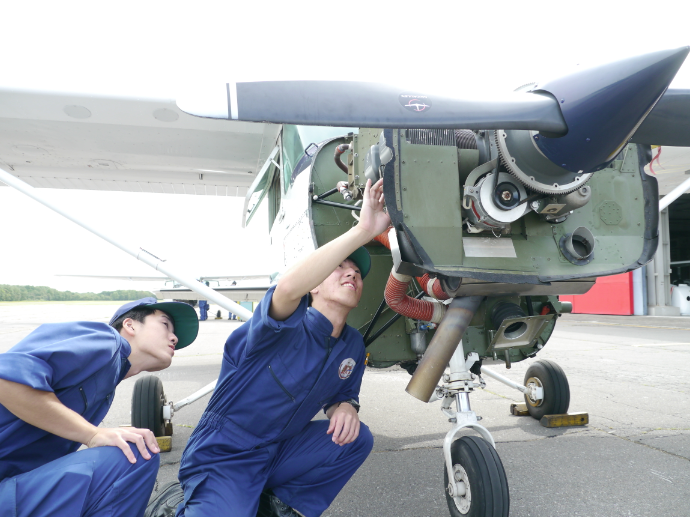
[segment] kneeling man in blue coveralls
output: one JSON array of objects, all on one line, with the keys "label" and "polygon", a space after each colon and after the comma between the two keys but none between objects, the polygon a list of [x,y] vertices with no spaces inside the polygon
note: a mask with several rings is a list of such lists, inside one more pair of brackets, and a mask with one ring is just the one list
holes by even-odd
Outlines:
[{"label": "kneeling man in blue coveralls", "polygon": [[[207,408],[191,437],[182,458],[179,475],[185,498],[177,509],[177,517],[203,517],[228,514],[234,517],[321,515],[367,457],[373,446],[372,432],[358,419],[358,397],[364,369],[365,351],[361,333],[346,324],[347,315],[358,303],[362,295],[363,281],[371,266],[370,255],[362,246],[388,227],[390,219],[383,209],[382,182],[366,185],[359,224],[345,234],[318,249],[285,273],[274,287],[269,289],[250,320],[232,333],[226,342],[219,381]],[[311,420],[323,408],[329,420]],[[158,513],[147,511],[147,515],[166,515],[160,504]],[[313,298],[310,308],[308,294]]]},{"label": "kneeling man in blue coveralls", "polygon": [[[16,517],[64,516],[69,517],[140,517],[144,511],[155,481],[159,466],[158,445],[152,432],[146,429],[97,427],[108,412],[118,383],[142,371],[158,371],[170,366],[174,351],[190,344],[197,336],[199,324],[195,310],[189,305],[175,302],[159,303],[152,297],[122,305],[109,324],[85,321],[42,325],[0,357],[0,515]],[[90,448],[75,452],[83,444]]]}]

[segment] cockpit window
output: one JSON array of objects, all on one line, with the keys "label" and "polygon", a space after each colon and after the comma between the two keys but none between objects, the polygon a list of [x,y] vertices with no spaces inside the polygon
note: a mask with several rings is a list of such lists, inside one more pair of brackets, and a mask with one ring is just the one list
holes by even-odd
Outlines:
[{"label": "cockpit window", "polygon": [[288,125],[284,125],[282,134],[283,180],[284,191],[286,192],[293,179],[293,171],[295,168],[304,152],[305,146],[302,141],[296,126]]},{"label": "cockpit window", "polygon": [[[315,153],[314,144],[316,145],[337,136],[341,136],[358,131],[357,129],[336,127],[284,125],[282,134],[283,156],[282,164],[283,182],[284,190],[287,191],[289,185],[293,183],[298,175],[306,169],[312,163],[312,158]],[[305,153],[305,149],[309,149],[310,153]]]},{"label": "cockpit window", "polygon": [[275,161],[277,157],[279,149],[277,145],[272,151],[250,187],[245,198],[242,222],[243,229],[248,224],[256,212],[262,201],[266,196],[267,192],[273,181],[277,169]]},{"label": "cockpit window", "polygon": [[312,157],[305,153],[298,162],[295,167],[290,178],[290,183],[293,183],[297,176],[309,166],[312,162]]}]

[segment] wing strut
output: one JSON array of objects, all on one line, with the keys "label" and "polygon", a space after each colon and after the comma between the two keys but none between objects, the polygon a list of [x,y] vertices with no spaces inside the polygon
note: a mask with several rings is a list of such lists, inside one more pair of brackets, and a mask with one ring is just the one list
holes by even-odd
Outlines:
[{"label": "wing strut", "polygon": [[0,168],[0,180],[82,227],[132,256],[157,270],[223,308],[231,312],[246,321],[250,319],[252,315],[250,311],[216,292],[193,278],[181,275],[169,268],[165,263],[142,248],[132,248],[105,234],[79,219],[42,197],[34,188]]}]

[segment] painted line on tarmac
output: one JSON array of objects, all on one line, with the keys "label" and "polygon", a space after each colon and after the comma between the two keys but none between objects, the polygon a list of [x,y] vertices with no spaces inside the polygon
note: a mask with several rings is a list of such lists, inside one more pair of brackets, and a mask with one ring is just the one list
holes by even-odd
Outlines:
[{"label": "painted line on tarmac", "polygon": [[673,343],[655,343],[643,344],[639,344],[631,345],[634,347],[654,347],[675,346],[690,346],[690,343],[675,343],[671,342]]},{"label": "painted line on tarmac", "polygon": [[[640,325],[623,324],[613,323],[609,323],[593,321],[579,321],[576,323],[583,323],[600,325],[609,326],[613,326],[633,328],[641,328],[660,329],[664,329],[681,330],[690,331],[690,328],[680,327],[662,326]],[[567,322],[572,324],[576,322],[574,322]]]}]

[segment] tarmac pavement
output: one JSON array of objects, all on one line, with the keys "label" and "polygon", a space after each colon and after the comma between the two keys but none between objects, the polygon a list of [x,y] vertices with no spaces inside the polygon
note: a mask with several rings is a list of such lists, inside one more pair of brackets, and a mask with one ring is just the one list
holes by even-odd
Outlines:
[{"label": "tarmac pavement", "polygon": [[[690,318],[632,317],[563,315],[552,338],[536,359],[554,359],[567,372],[571,393],[570,412],[589,412],[589,426],[548,429],[532,418],[509,415],[510,403],[524,401],[519,393],[488,377],[487,388],[471,395],[472,409],[484,418],[481,423],[492,433],[509,481],[512,517],[540,516],[689,516],[690,508]],[[324,515],[329,516],[423,517],[448,516],[443,484],[442,440],[451,426],[440,410],[440,403],[424,404],[404,392],[410,375],[396,367],[384,370],[367,369],[363,382],[360,415],[375,435],[374,451]],[[168,400],[181,400],[218,377],[225,339],[240,323],[224,320],[202,321],[200,337],[193,345],[177,353],[170,368],[160,373]],[[0,352],[4,352],[42,322],[87,319],[106,322],[119,304],[107,305],[0,305]],[[173,451],[161,455],[159,487],[176,477],[181,453],[210,396],[180,410],[174,417]],[[113,426],[129,423],[131,392],[137,377],[123,381],[118,388],[113,406],[102,425]],[[511,370],[497,364],[491,368],[519,383],[533,359],[513,364]]]}]

